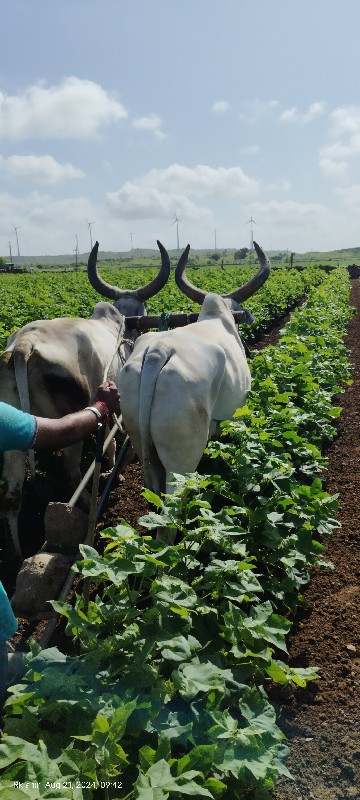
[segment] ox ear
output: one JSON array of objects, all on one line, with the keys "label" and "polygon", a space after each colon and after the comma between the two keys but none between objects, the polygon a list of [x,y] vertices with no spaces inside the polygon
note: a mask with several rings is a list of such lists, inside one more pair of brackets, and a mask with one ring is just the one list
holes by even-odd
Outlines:
[{"label": "ox ear", "polygon": [[255,321],[255,317],[253,316],[251,312],[246,309],[240,308],[240,311],[242,315],[240,320],[240,324],[242,324],[253,325]]}]

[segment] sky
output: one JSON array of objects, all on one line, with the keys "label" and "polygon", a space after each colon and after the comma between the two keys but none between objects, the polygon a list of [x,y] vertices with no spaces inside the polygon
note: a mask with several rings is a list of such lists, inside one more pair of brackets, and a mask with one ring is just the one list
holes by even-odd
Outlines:
[{"label": "sky", "polygon": [[360,69],[359,52],[360,2],[354,0],[135,0],[0,0],[1,24],[0,69],[0,255],[21,255],[54,255],[74,252],[77,240],[80,253],[88,252],[91,241],[99,240],[101,250],[127,251],[132,248],[156,247],[157,238],[169,249],[177,247],[177,227],[181,246],[220,249],[250,246],[252,217],[255,239],[265,248],[300,252],[360,246]]}]

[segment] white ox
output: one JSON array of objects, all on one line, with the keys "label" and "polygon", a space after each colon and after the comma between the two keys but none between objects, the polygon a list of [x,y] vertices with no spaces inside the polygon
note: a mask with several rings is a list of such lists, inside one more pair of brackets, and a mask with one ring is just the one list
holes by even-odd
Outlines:
[{"label": "white ox", "polygon": [[[96,390],[104,378],[114,380],[117,385],[122,366],[132,349],[134,341],[138,333],[127,327],[127,317],[146,315],[145,301],[157,293],[167,282],[170,272],[170,261],[165,248],[158,242],[161,255],[161,267],[157,276],[146,285],[135,290],[124,290],[106,283],[99,275],[96,266],[98,247],[97,242],[90,255],[88,265],[88,275],[90,282],[99,293],[112,299],[114,303],[100,302],[96,304],[91,319],[73,318],[62,318],[31,322],[10,336],[6,349],[0,356],[0,400],[37,416],[56,418],[83,408],[95,399]],[[26,454],[18,451],[8,451],[3,454],[3,463],[1,495],[1,508],[5,515],[0,521],[3,531],[2,544],[6,544],[7,553],[11,560],[20,560],[21,556],[18,534],[18,516],[20,509],[25,472]],[[82,442],[64,449],[63,453],[65,469],[69,484],[69,493],[73,491],[81,480],[80,465]]]},{"label": "white ox", "polygon": [[243,345],[231,311],[244,311],[244,322],[253,322],[252,316],[238,306],[238,302],[247,299],[265,282],[270,272],[270,263],[261,248],[254,243],[260,263],[260,270],[248,283],[228,295],[207,294],[190,284],[185,275],[185,267],[189,250],[189,245],[181,257],[176,269],[175,278],[180,290],[202,305],[198,321],[185,327],[163,332],[146,334],[137,340],[133,352],[121,371],[119,383],[123,419],[133,446],[142,462],[146,487],[156,492],[172,492],[169,482],[172,472],[181,474],[194,471],[198,465],[208,440],[214,433],[219,422],[231,418],[235,410],[244,404],[251,384],[251,379]]}]

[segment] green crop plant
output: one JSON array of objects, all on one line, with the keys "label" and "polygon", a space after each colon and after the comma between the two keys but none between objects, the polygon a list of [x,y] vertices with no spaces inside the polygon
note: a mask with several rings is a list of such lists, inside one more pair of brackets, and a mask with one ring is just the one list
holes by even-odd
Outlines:
[{"label": "green crop plant", "polygon": [[[330,566],[323,558],[323,541],[336,527],[336,499],[324,490],[319,475],[327,466],[320,447],[335,436],[334,422],[341,410],[332,405],[332,398],[352,377],[342,339],[351,310],[348,305],[349,283],[346,273],[337,269],[321,286],[310,291],[307,303],[294,313],[281,333],[280,343],[255,355],[252,361],[253,387],[247,406],[222,425],[221,437],[209,444],[203,465],[207,473],[175,477],[174,494],[161,497],[144,490],[155,509],[139,521],[147,529],[172,526],[179,530],[178,545],[168,546],[129,527],[124,521],[102,533],[107,544],[103,555],[84,545],[76,570],[100,588],[85,611],[83,597],[77,596],[74,604],[52,604],[67,620],[67,632],[78,641],[78,655],[69,657],[54,648],[43,651],[34,643],[23,682],[12,688],[5,710],[5,734],[0,744],[0,798],[17,800],[51,798],[131,800],[164,800],[190,796],[243,800],[251,789],[256,800],[267,798],[279,774],[287,774],[285,739],[266,691],[270,683],[300,687],[319,676],[313,668],[295,668],[287,664],[286,637],[292,625],[289,617],[303,601],[303,592],[313,566]],[[15,782],[29,781],[27,789],[14,789]]]},{"label": "green crop plant", "polygon": [[[96,302],[103,299],[90,285],[85,273],[48,273],[25,275],[2,275],[0,283],[0,351],[5,348],[7,339],[13,331],[34,320],[58,317],[89,317]],[[275,271],[261,290],[244,304],[254,313],[256,320],[253,329],[244,328],[243,335],[248,341],[267,327],[275,320],[279,318],[314,285],[319,283],[326,277],[322,271],[310,267],[300,274],[295,271]],[[255,270],[234,267],[225,271],[212,269],[188,270],[190,279],[208,291],[223,293],[233,290],[236,286],[246,282]],[[156,314],[171,311],[199,311],[199,306],[180,293],[176,285],[172,274],[169,281],[160,294],[151,299],[148,304],[148,314]],[[156,270],[142,269],[103,271],[104,278],[112,283],[132,290],[156,275]]]}]

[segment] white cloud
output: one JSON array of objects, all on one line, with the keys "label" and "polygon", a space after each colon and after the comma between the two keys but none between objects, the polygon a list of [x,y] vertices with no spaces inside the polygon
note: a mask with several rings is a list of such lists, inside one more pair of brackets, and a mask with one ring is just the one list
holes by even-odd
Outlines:
[{"label": "white cloud", "polygon": [[4,138],[21,139],[33,137],[48,138],[81,138],[94,135],[102,125],[126,118],[128,113],[123,106],[109,95],[100,85],[88,80],[82,80],[75,77],[68,77],[61,84],[47,88],[42,85],[30,86],[22,95],[6,95],[0,92],[0,137]]},{"label": "white cloud", "polygon": [[229,110],[230,106],[229,102],[225,100],[220,100],[222,101],[217,101],[213,103],[211,110],[216,113],[225,113]]},{"label": "white cloud", "polygon": [[256,194],[259,188],[259,182],[247,175],[240,166],[226,168],[221,166],[216,168],[205,165],[198,165],[194,167],[187,167],[183,165],[174,164],[164,169],[152,169],[140,181],[146,185],[174,190],[203,196],[215,194],[220,194],[226,196],[235,196]]},{"label": "white cloud", "polygon": [[[175,212],[183,223],[179,227],[181,247],[190,241],[192,248],[213,247],[213,228],[219,226],[218,246],[231,248],[248,245],[250,227],[239,223],[249,219],[251,214],[256,221],[256,240],[265,248],[288,248],[297,252],[345,247],[358,242],[358,210],[360,213],[360,186],[354,186],[346,190],[337,190],[338,203],[334,210],[317,203],[277,202],[247,202],[221,201],[222,214],[214,209],[214,214],[181,195],[174,193],[172,197],[160,190],[161,197],[151,194],[157,215],[159,202],[163,204],[162,216],[147,218],[150,189],[145,193],[144,214],[138,226],[131,221],[131,229],[135,235],[134,247],[153,247],[156,251],[156,238],[160,239],[168,249],[176,247],[176,227],[171,225]],[[129,218],[114,209],[115,213],[109,214],[109,205],[101,201],[94,204],[85,196],[67,197],[57,201],[49,193],[32,192],[20,198],[0,192],[0,254],[8,256],[8,240],[13,242],[13,253],[17,251],[12,223],[19,227],[19,242],[21,255],[68,253],[75,252],[75,234],[78,234],[80,253],[89,253],[89,234],[85,219],[95,220],[92,231],[93,239],[99,239],[101,250],[130,250]],[[143,189],[136,186],[135,194],[130,183],[122,198],[124,204],[134,202],[137,217]]]},{"label": "white cloud", "polygon": [[[9,193],[0,193],[0,255],[9,256],[8,243],[10,239],[13,243],[13,253],[16,253],[16,243],[12,223],[19,227],[20,255],[39,255],[69,253],[74,253],[77,233],[81,255],[89,252],[89,231],[85,220],[95,220],[92,230],[93,241],[98,238],[101,250],[130,250],[129,218],[120,219],[118,214],[109,214],[109,205],[101,201],[95,204],[82,195],[55,200],[49,193],[35,191],[19,198]],[[205,230],[205,241],[213,224],[213,219],[208,211],[190,203],[183,207],[171,207],[165,203],[164,216],[155,220],[142,218],[141,225],[131,226],[134,235],[134,247],[151,247],[157,252],[156,241],[158,237],[169,248],[176,247],[176,228],[172,224],[175,211],[183,223],[180,227],[180,235],[183,244],[190,241],[193,247],[201,246],[199,239]],[[188,213],[188,220],[184,214]]]},{"label": "white cloud", "polygon": [[298,110],[296,106],[295,106],[288,109],[281,113],[280,118],[280,120],[288,122],[298,121],[299,116]]},{"label": "white cloud", "polygon": [[360,209],[360,185],[354,185],[344,188],[337,188],[333,191],[339,196],[346,206],[350,206],[352,213],[356,208],[357,216]]},{"label": "white cloud", "polygon": [[167,217],[176,210],[184,216],[196,218],[203,217],[208,213],[207,209],[197,205],[191,200],[191,196],[198,197],[208,197],[212,195],[228,197],[234,197],[256,194],[259,188],[259,183],[245,174],[241,167],[215,168],[205,165],[199,165],[193,168],[186,167],[182,165],[174,164],[167,168],[151,170],[145,175],[132,182],[127,182],[116,192],[112,192],[107,195],[109,205],[118,215],[130,218],[146,218]]},{"label": "white cloud", "polygon": [[319,203],[304,203],[288,200],[281,201],[271,200],[266,203],[254,202],[248,208],[248,212],[252,214],[257,223],[257,241],[266,248],[283,249],[287,248],[300,253],[310,250],[324,250],[342,246],[346,247],[346,241],[351,240],[354,226],[350,220],[344,224],[343,216],[339,212]]},{"label": "white cloud", "polygon": [[310,122],[314,118],[324,113],[325,107],[325,102],[315,102],[310,105],[307,111],[303,116],[303,122],[306,123]]},{"label": "white cloud", "polygon": [[319,163],[322,170],[327,176],[341,177],[345,176],[348,171],[349,165],[349,160],[360,155],[360,108],[355,106],[338,107],[331,113],[332,127],[330,132],[333,137],[340,137],[333,143],[320,148],[319,155]]},{"label": "white cloud", "polygon": [[287,200],[283,202],[273,200],[266,203],[253,203],[251,207],[254,213],[265,222],[292,226],[296,228],[306,225],[314,225],[325,220],[328,212],[325,206],[315,203],[300,203],[293,201]]},{"label": "white cloud", "polygon": [[204,219],[209,216],[208,210],[195,204],[184,195],[170,192],[166,193],[153,187],[128,182],[117,192],[107,193],[109,208],[119,216],[128,219],[145,219],[170,218],[176,211],[180,216],[194,220]]},{"label": "white cloud", "polygon": [[324,158],[328,158],[332,160],[339,160],[347,158],[356,152],[360,151],[360,139],[357,139],[357,137],[352,137],[352,144],[348,143],[346,144],[340,141],[330,145],[320,148],[320,156]]},{"label": "white cloud", "polygon": [[347,174],[348,170],[348,163],[345,161],[330,159],[332,158],[321,157],[319,161],[320,168],[325,175],[331,177],[343,177]]},{"label": "white cloud", "polygon": [[81,178],[85,176],[84,172],[68,163],[63,165],[54,159],[51,155],[37,156],[28,155],[24,156],[20,155],[13,155],[6,159],[1,159],[0,166],[2,165],[4,169],[10,176],[36,184],[54,184],[65,180]]},{"label": "white cloud", "polygon": [[31,254],[62,253],[70,252],[75,246],[75,232],[79,233],[80,250],[84,250],[88,245],[89,238],[85,218],[98,220],[100,228],[100,218],[99,209],[94,207],[87,197],[79,196],[56,200],[48,193],[34,191],[21,197],[17,197],[8,193],[0,193],[0,239],[1,255],[6,251],[6,246],[12,231],[12,223],[19,227],[20,251],[23,255]]},{"label": "white cloud", "polygon": [[302,113],[298,110],[296,105],[282,112],[280,116],[280,121],[291,122],[299,122],[303,124],[307,124],[310,122],[316,117],[323,113],[325,109],[325,102],[321,101],[317,101],[310,104],[306,112]]},{"label": "white cloud", "polygon": [[262,116],[267,114],[275,109],[279,105],[279,101],[274,99],[273,100],[263,101],[255,97],[254,101],[245,104],[245,109],[239,116],[239,118],[246,121],[250,123],[254,123]]},{"label": "white cloud", "polygon": [[258,145],[249,145],[251,146],[247,146],[240,149],[240,153],[246,155],[259,155],[260,153],[260,149]]},{"label": "white cloud", "polygon": [[360,132],[360,107],[352,105],[352,106],[337,107],[332,113],[331,116],[333,123],[333,131],[335,135],[348,134],[355,134]]},{"label": "white cloud", "polygon": [[62,229],[64,225],[68,225],[70,230],[80,222],[84,225],[84,220],[89,217],[88,215],[91,208],[91,203],[87,197],[64,198],[59,200],[55,200],[49,195],[37,193],[33,192],[31,197],[33,202],[29,210],[29,221],[42,227],[47,226],[55,230],[59,225]]},{"label": "white cloud", "polygon": [[153,113],[149,114],[150,115],[135,118],[133,121],[133,125],[135,128],[148,131],[154,134],[157,138],[162,139],[166,138],[166,134],[161,130],[162,121],[159,115]]},{"label": "white cloud", "polygon": [[292,190],[292,186],[291,182],[286,179],[281,179],[278,181],[272,182],[266,185],[266,191],[276,192],[280,192],[287,193]]}]

